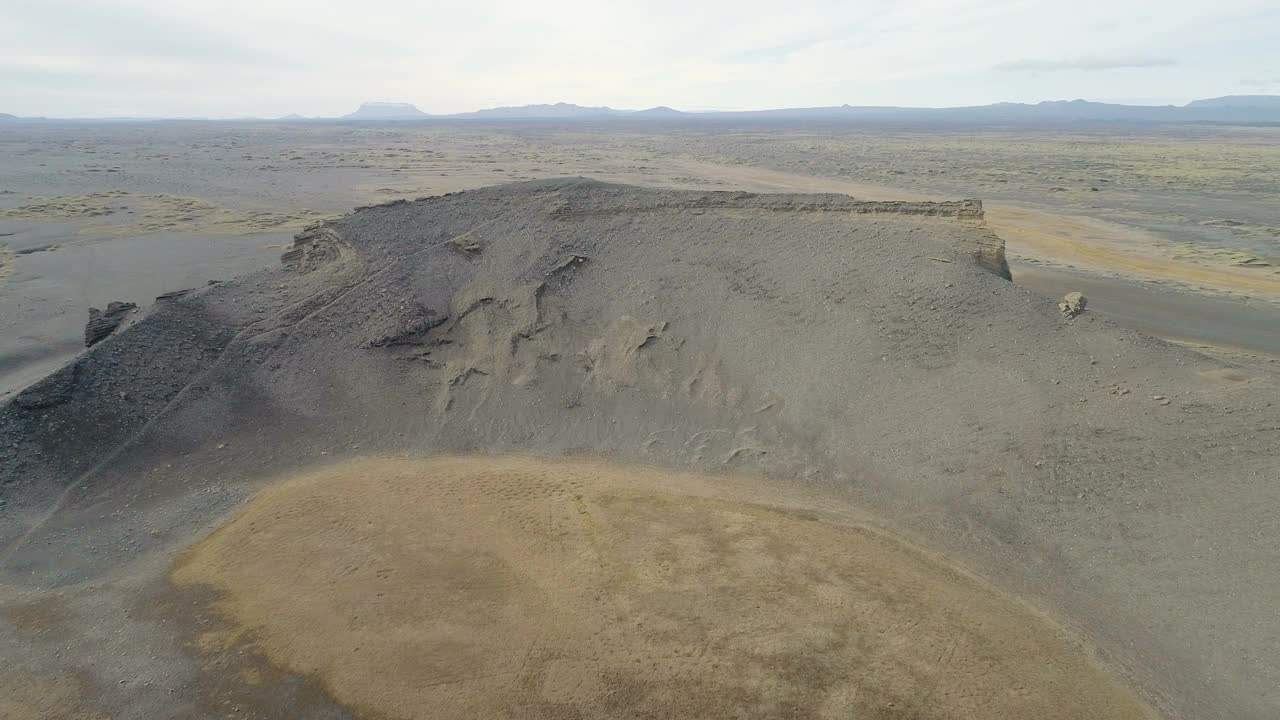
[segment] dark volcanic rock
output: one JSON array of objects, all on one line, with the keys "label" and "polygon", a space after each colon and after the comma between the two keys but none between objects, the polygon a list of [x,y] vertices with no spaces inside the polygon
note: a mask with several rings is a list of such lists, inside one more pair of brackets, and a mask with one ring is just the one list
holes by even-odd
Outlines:
[{"label": "dark volcanic rock", "polygon": [[129,302],[110,302],[105,311],[95,308],[89,308],[89,320],[85,328],[85,347],[91,347],[115,331],[125,318],[137,308],[136,304]]}]

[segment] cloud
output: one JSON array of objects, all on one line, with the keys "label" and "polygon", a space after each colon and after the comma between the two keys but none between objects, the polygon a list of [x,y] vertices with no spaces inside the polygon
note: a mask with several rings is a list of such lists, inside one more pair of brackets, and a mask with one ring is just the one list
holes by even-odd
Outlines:
[{"label": "cloud", "polygon": [[730,54],[723,59],[728,62],[744,62],[781,60],[793,54],[813,47],[823,42],[825,38],[804,38],[767,47],[755,48]]},{"label": "cloud", "polygon": [[1267,90],[1273,88],[1280,88],[1280,76],[1270,78],[1254,77],[1243,78],[1236,84],[1240,87],[1247,88],[1254,90]]},{"label": "cloud", "polygon": [[[0,15],[22,35],[22,42],[29,47],[38,46],[38,55],[92,57],[100,61],[105,58],[138,57],[160,58],[217,64],[236,63],[247,64],[282,63],[285,59],[268,49],[248,44],[243,35],[218,29],[196,17],[188,17],[162,7],[151,9],[111,2],[85,3],[74,0],[6,0],[6,6]],[[10,56],[15,48],[10,43]]]},{"label": "cloud", "polygon": [[1103,71],[1121,69],[1170,67],[1178,64],[1176,60],[1166,57],[1116,57],[1094,56],[1073,59],[1059,60],[1025,59],[1001,63],[994,66],[994,70],[1006,72],[1049,72],[1078,70],[1093,71]]},{"label": "cloud", "polygon": [[[371,98],[402,100],[436,113],[561,100],[587,105],[751,108],[850,104],[943,106],[1083,97],[1157,97],[1179,102],[1231,93],[1236,78],[1271,78],[1280,19],[1275,0],[1163,0],[1160,13],[1151,13],[1149,0],[794,0],[779,14],[777,0],[545,0],[470,0],[464,3],[412,0],[380,0],[357,7],[339,0],[0,0],[0,111],[31,115],[338,115]],[[1114,68],[1148,68],[1174,65],[1177,70],[1165,72],[1102,72]]]}]

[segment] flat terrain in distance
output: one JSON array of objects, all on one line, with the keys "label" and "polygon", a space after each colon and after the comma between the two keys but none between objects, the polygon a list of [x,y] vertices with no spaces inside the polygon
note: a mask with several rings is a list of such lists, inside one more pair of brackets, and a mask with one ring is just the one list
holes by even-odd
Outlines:
[{"label": "flat terrain in distance", "polygon": [[[25,385],[74,355],[87,308],[118,299],[145,304],[156,294],[224,278],[272,263],[289,235],[315,219],[341,214],[355,206],[529,179],[578,175],[645,186],[762,191],[841,192],[865,199],[980,198],[986,203],[988,225],[1006,240],[1015,280],[1046,293],[1088,288],[1091,309],[1133,327],[1256,363],[1277,352],[1280,300],[1280,127],[1104,126],[1058,130],[683,120],[668,122],[444,122],[401,124],[174,122],[102,124],[54,123],[0,128],[0,305],[0,394]],[[1199,298],[1214,296],[1205,311]]]}]

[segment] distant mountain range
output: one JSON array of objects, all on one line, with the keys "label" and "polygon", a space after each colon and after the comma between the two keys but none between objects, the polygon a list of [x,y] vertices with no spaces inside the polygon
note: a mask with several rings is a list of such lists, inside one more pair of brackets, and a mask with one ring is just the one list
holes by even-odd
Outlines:
[{"label": "distant mountain range", "polygon": [[[846,105],[823,107],[770,109],[746,111],[684,112],[663,106],[636,111],[562,103],[498,107],[462,113],[438,115],[425,113],[412,104],[395,102],[365,102],[356,111],[339,118],[303,118],[295,114],[276,120],[294,122],[331,122],[335,121],[394,122],[434,120],[617,120],[645,121],[715,119],[845,121],[888,121],[975,124],[1063,124],[1088,122],[1171,123],[1194,122],[1250,124],[1261,123],[1280,123],[1280,95],[1239,95],[1191,101],[1185,105],[1148,106],[1101,103],[1082,100],[1041,102],[1036,104],[1008,103],[964,107],[932,108]],[[44,118],[21,118],[0,112],[0,122],[8,124],[24,122],[51,121]]]},{"label": "distant mountain range", "polygon": [[927,121],[943,123],[972,123],[995,124],[1098,122],[1137,122],[1160,123],[1193,122],[1260,123],[1280,122],[1280,96],[1230,96],[1194,101],[1183,106],[1149,106],[1103,103],[1082,100],[1062,101],[1046,101],[1034,104],[1002,103],[978,106],[939,108],[921,108],[878,106],[843,106],[711,113],[705,115],[724,117],[759,118]]},{"label": "distant mountain range", "polygon": [[1182,106],[1148,106],[1102,103],[1082,100],[1041,102],[1036,104],[1006,103],[967,107],[927,108],[845,105],[824,107],[772,109],[748,111],[684,112],[663,106],[637,111],[622,110],[601,106],[582,106],[565,102],[484,109],[470,112],[442,115],[428,115],[409,103],[367,103],[342,119],[367,120],[474,119],[478,120],[603,119],[613,118],[639,120],[716,118],[725,119],[866,120],[996,124],[1005,123],[1141,122],[1166,123],[1174,122],[1280,123],[1280,96],[1255,95],[1251,96],[1229,96],[1194,101]]},{"label": "distant mountain range", "polygon": [[485,119],[522,118],[534,119],[539,118],[571,118],[594,117],[628,114],[627,111],[616,110],[608,107],[593,107],[559,102],[554,104],[537,104],[514,107],[500,107],[450,115],[444,117]]},{"label": "distant mountain range", "polygon": [[1280,96],[1272,95],[1236,95],[1209,99],[1195,100],[1185,106],[1189,108],[1280,108]]}]

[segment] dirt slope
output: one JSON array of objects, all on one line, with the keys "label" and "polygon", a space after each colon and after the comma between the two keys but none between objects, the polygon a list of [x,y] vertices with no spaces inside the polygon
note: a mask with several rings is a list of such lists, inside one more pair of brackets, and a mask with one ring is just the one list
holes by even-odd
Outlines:
[{"label": "dirt slope", "polygon": [[[764,476],[777,488],[811,488],[832,509],[859,508],[1053,614],[1096,645],[1104,657],[1170,717],[1270,718],[1280,712],[1280,622],[1271,606],[1280,589],[1274,542],[1280,441],[1276,377],[1227,366],[1085,315],[1065,321],[1051,303],[1005,281],[999,241],[983,227],[978,205],[856,203],[842,196],[767,196],[646,190],[569,179],[512,185],[369,209],[303,233],[282,267],[172,299],[0,409],[0,478],[4,478],[0,602],[14,608],[58,600],[58,615],[35,623],[0,619],[0,647],[20,647],[17,673],[75,678],[118,716],[152,717],[179,706],[187,715],[215,714],[218,691],[179,632],[192,614],[153,608],[208,608],[207,601],[169,588],[166,570],[178,553],[274,476],[348,457],[445,452],[567,454],[586,452],[618,460]],[[270,684],[289,708],[315,701],[315,717],[339,712],[290,675]],[[61,649],[91,627],[111,633],[69,658]]]}]

